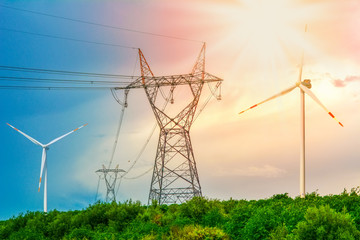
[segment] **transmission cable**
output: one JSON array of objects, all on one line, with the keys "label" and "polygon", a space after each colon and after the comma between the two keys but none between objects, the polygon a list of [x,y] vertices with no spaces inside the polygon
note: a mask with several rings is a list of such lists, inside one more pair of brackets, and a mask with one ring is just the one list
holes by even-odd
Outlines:
[{"label": "transmission cable", "polygon": [[101,27],[118,30],[148,35],[160,37],[168,38],[186,41],[196,42],[203,43],[203,41],[196,40],[178,37],[154,33],[126,28],[120,27],[104,24],[88,21],[79,19],[75,19],[67,17],[56,15],[41,12],[30,10],[14,7],[9,6],[1,4],[0,5],[0,6],[6,8],[14,10],[19,11],[50,17],[69,21],[96,26]]},{"label": "transmission cable", "polygon": [[4,76],[0,76],[0,81],[9,81],[14,82],[12,81],[23,82],[38,82],[57,83],[63,83],[82,84],[88,84],[92,85],[103,84],[103,85],[107,84],[120,85],[118,84],[127,85],[131,83],[131,82],[108,81],[92,80],[88,80],[68,79],[43,78],[25,77],[24,77]]},{"label": "transmission cable", "polygon": [[32,86],[26,85],[22,86],[16,85],[0,85],[0,89],[10,89],[41,90],[78,90],[89,89],[93,90],[98,89],[108,89],[112,87],[126,86],[132,82],[130,81],[120,81],[98,80],[102,78],[125,79],[131,79],[138,78],[138,76],[134,76],[115,74],[98,73],[88,72],[81,72],[60,70],[37,68],[32,68],[13,66],[8,66],[0,65],[0,71],[15,71],[32,73],[41,74],[64,75],[69,76],[73,76],[85,78],[91,77],[92,78],[100,78],[98,79],[85,80],[83,79],[69,79],[61,77],[62,78],[52,78],[46,77],[42,78],[38,77],[30,77],[8,76],[0,75],[0,81],[33,82],[42,82],[58,84],[64,84],[73,85],[71,84],[90,85],[84,87],[60,86],[52,85],[54,86]]},{"label": "transmission cable", "polygon": [[120,115],[119,120],[118,126],[115,139],[113,146],[112,152],[108,168],[110,168],[112,163],[117,146],[118,140],[123,119],[124,115],[125,108],[127,107],[127,98],[129,91],[128,89],[125,89],[124,100],[124,102],[121,102],[117,96],[115,91],[112,87],[111,89],[111,92],[113,96],[116,100],[122,107]]},{"label": "transmission cable", "polygon": [[95,203],[97,201],[98,191],[99,191],[100,179],[100,174],[98,180],[96,195],[95,198]]},{"label": "transmission cable", "polygon": [[153,167],[151,167],[151,168],[145,171],[145,172],[134,177],[122,177],[127,180],[132,180],[137,179],[145,175],[151,171],[152,169],[153,171]]},{"label": "transmission cable", "polygon": [[137,50],[138,48],[122,45],[107,43],[92,41],[85,40],[72,38],[66,37],[58,36],[47,34],[37,33],[19,30],[6,28],[0,27],[0,30],[2,30],[19,33],[44,37],[58,39],[71,41],[80,42],[91,44],[101,45],[106,46],[124,48]]},{"label": "transmission cable", "polygon": [[46,86],[16,86],[0,85],[0,89],[13,90],[77,90],[109,90],[109,87],[68,87],[64,87]]},{"label": "transmission cable", "polygon": [[76,71],[56,70],[52,69],[34,68],[11,66],[0,65],[0,70],[13,71],[27,72],[31,72],[47,74],[69,75],[78,76],[96,77],[109,78],[130,78],[132,79],[136,76],[132,75],[109,74],[103,73],[82,72]]}]

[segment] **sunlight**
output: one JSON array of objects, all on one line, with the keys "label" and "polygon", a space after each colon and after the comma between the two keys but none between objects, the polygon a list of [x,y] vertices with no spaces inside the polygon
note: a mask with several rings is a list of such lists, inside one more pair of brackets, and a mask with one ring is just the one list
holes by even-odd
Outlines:
[{"label": "sunlight", "polygon": [[302,48],[304,36],[303,31],[306,23],[305,16],[299,17],[299,12],[298,7],[291,2],[282,0],[270,1],[253,1],[247,0],[241,2],[240,7],[232,12],[232,32],[231,37],[244,44],[245,49],[243,51],[247,58],[252,57],[261,64],[273,64],[278,62],[283,63],[287,62],[293,53],[292,47],[300,49]]}]

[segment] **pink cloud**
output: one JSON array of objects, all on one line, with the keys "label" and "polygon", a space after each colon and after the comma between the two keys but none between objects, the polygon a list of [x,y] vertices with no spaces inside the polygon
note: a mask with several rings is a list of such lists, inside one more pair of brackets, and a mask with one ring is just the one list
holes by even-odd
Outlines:
[{"label": "pink cloud", "polygon": [[359,81],[360,83],[360,76],[349,76],[344,79],[345,80],[337,79],[333,80],[333,83],[335,87],[345,87],[348,83],[353,82]]}]

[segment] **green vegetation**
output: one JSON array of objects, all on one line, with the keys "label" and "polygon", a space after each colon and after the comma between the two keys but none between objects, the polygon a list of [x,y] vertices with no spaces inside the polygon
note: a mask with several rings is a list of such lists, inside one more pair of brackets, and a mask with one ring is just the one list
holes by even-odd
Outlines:
[{"label": "green vegetation", "polygon": [[78,211],[59,212],[55,210],[45,214],[41,212],[28,212],[4,221],[0,221],[0,239],[26,239],[30,240],[55,239],[69,240],[78,239],[85,240],[108,239],[142,239],[146,240],[165,239],[303,239],[309,240],[314,239],[360,239],[360,199],[359,188],[338,195],[320,196],[316,193],[309,194],[305,199],[298,198],[292,199],[286,194],[275,195],[268,199],[255,201],[237,200],[220,201],[201,198],[195,198],[185,203],[178,205],[159,205],[155,202],[149,206],[145,206],[138,202],[129,201],[124,203],[97,203],[84,210]]}]

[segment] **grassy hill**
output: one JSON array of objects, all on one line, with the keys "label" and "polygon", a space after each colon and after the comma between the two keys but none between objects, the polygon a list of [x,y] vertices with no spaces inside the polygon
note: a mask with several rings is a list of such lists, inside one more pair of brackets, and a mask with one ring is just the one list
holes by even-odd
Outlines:
[{"label": "grassy hill", "polygon": [[28,212],[4,221],[0,221],[0,239],[32,239],[36,240],[49,239],[160,239],[313,239],[360,239],[360,201],[359,188],[338,195],[320,196],[316,193],[308,194],[305,199],[297,198],[293,199],[286,194],[275,195],[269,199],[257,200],[232,200],[222,201],[203,198],[195,198],[185,203],[177,205],[159,205],[155,202],[149,206],[145,206],[138,202],[129,201],[124,203],[96,203],[83,210],[62,212],[55,210],[45,214],[41,212]]}]

